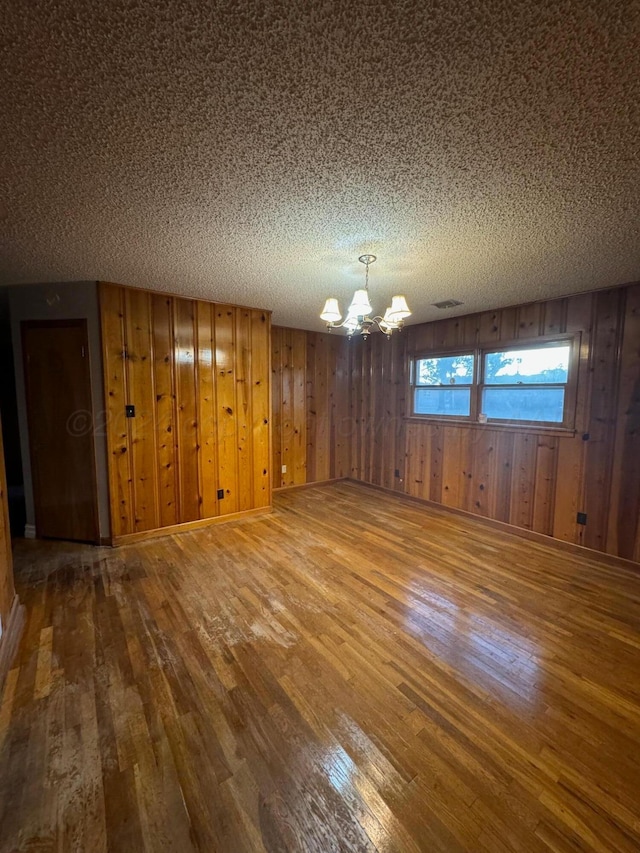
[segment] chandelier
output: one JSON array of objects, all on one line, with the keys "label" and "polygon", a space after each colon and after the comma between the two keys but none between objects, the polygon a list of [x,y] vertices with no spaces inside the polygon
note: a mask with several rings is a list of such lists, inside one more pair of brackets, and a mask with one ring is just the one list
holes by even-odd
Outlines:
[{"label": "chandelier", "polygon": [[376,256],[371,254],[364,254],[357,259],[366,266],[365,288],[355,291],[344,322],[337,298],[332,297],[327,299],[320,317],[326,322],[328,331],[335,328],[346,328],[349,340],[357,332],[366,340],[376,326],[381,331],[389,338],[394,330],[399,330],[403,327],[405,318],[412,314],[403,295],[393,296],[391,306],[386,309],[384,316],[370,316],[372,309],[369,299],[368,283],[369,279],[369,265],[376,261]]}]

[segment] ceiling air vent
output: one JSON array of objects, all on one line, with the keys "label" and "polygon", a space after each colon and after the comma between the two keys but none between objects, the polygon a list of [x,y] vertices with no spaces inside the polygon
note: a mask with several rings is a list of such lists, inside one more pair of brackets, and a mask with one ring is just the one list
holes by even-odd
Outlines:
[{"label": "ceiling air vent", "polygon": [[450,299],[451,300],[446,300],[431,304],[438,309],[447,309],[459,306],[463,304],[462,302],[456,300]]}]

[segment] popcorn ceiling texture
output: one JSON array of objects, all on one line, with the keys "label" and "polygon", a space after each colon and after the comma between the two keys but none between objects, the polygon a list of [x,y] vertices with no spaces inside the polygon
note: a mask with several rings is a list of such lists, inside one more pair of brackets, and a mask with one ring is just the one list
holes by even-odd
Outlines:
[{"label": "popcorn ceiling texture", "polygon": [[[9,0],[3,4],[0,58],[1,284],[99,279],[272,309],[275,323],[321,330],[318,314],[326,295],[337,295],[344,305],[365,275],[356,258],[365,251],[379,255],[370,277],[373,306],[382,313],[392,293],[403,291],[415,312],[411,322],[623,283],[640,278],[640,3],[623,0],[526,0],[404,0],[337,2],[205,0]],[[445,314],[429,304],[451,297],[465,304]]]}]

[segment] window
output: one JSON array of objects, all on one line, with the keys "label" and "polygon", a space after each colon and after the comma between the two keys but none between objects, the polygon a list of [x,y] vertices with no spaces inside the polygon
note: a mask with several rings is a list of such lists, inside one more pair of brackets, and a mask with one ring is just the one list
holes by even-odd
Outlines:
[{"label": "window", "polygon": [[557,342],[535,347],[488,352],[484,354],[483,381],[481,400],[481,411],[491,420],[519,420],[561,424],[564,419],[565,390],[568,379],[571,345],[568,341],[563,343]]},{"label": "window", "polygon": [[414,358],[412,368],[413,415],[418,417],[455,418],[481,423],[490,422],[518,424],[535,424],[565,428],[573,428],[576,364],[580,336],[567,336],[563,338],[537,340],[533,342],[517,342],[500,348],[482,347],[473,350],[423,355]]},{"label": "window", "polygon": [[471,409],[471,390],[474,378],[475,357],[473,353],[422,358],[415,360],[415,374],[414,413],[421,415],[438,415],[458,417],[469,417]]}]

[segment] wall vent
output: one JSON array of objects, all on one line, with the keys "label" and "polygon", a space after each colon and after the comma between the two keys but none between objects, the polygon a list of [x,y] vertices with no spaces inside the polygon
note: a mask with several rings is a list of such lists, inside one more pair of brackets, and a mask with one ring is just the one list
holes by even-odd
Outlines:
[{"label": "wall vent", "polygon": [[463,303],[459,301],[451,299],[452,300],[446,300],[431,304],[438,309],[446,309],[456,307],[462,305]]}]

